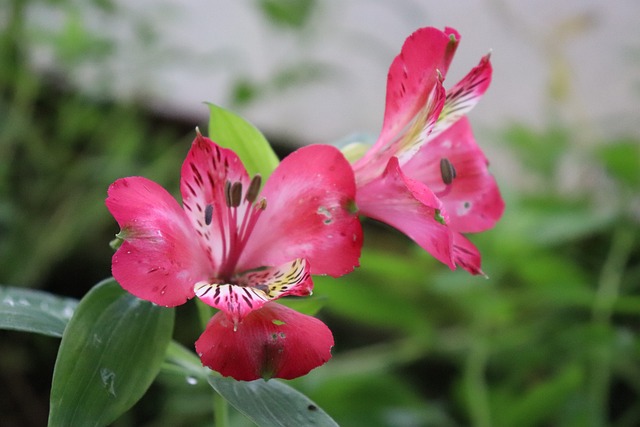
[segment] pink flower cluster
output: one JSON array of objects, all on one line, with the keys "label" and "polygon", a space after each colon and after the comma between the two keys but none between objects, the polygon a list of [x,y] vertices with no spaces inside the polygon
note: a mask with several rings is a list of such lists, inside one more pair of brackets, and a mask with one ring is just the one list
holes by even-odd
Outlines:
[{"label": "pink flower cluster", "polygon": [[143,299],[171,308],[195,297],[218,310],[194,346],[204,365],[224,375],[240,380],[299,377],[329,360],[334,342],[330,331],[323,322],[274,302],[282,296],[308,296],[313,289],[312,275],[324,273],[338,278],[357,267],[363,240],[358,214],[380,220],[400,230],[452,269],[458,265],[474,274],[481,273],[479,251],[461,234],[489,229],[501,216],[504,206],[496,184],[487,169],[487,160],[476,144],[466,114],[484,93],[492,76],[488,55],[463,79],[446,92],[442,85],[459,40],[459,34],[453,29],[422,28],[410,36],[389,69],[385,117],[379,139],[362,158],[350,164],[339,150],[329,145],[313,145],[299,149],[284,159],[264,184],[259,176],[250,177],[237,155],[198,133],[181,169],[182,207],[163,187],[143,177],[120,178],[109,187],[106,205],[120,226],[122,243],[112,258],[112,274],[125,290]]}]

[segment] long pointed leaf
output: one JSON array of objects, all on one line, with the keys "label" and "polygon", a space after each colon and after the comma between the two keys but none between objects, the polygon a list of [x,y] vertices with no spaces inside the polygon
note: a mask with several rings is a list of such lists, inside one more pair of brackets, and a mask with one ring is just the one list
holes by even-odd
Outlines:
[{"label": "long pointed leaf", "polygon": [[300,392],[277,380],[259,380],[248,382],[244,382],[218,376],[210,376],[208,380],[212,387],[235,408],[261,427],[317,426],[335,427],[339,425],[312,401]]},{"label": "long pointed leaf", "polygon": [[63,335],[54,371],[51,395],[49,426],[101,426],[109,424],[134,405],[146,391],[160,370],[173,331],[174,311],[141,300],[127,293],[113,280],[109,279],[95,286],[80,302]]},{"label": "long pointed leaf", "polygon": [[67,323],[72,316],[77,305],[77,301],[73,299],[60,297],[41,291],[11,287],[0,286],[0,329],[5,329],[38,333],[50,336],[58,337],[62,336]]}]

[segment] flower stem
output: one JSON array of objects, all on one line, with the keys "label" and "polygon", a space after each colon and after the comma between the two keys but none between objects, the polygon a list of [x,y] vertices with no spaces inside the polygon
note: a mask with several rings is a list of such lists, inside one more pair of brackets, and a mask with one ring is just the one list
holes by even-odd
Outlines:
[{"label": "flower stem", "polygon": [[215,392],[213,397],[214,411],[214,427],[229,427],[229,418],[228,403],[219,393]]},{"label": "flower stem", "polygon": [[592,326],[598,341],[592,345],[591,354],[591,363],[590,382],[588,391],[589,395],[590,406],[592,413],[590,418],[593,426],[603,426],[607,424],[607,409],[611,376],[612,346],[610,341],[611,329],[611,318],[614,305],[618,297],[623,275],[623,271],[633,247],[634,236],[626,227],[620,226],[614,232],[610,249],[601,271],[598,282],[598,287],[592,307]]}]

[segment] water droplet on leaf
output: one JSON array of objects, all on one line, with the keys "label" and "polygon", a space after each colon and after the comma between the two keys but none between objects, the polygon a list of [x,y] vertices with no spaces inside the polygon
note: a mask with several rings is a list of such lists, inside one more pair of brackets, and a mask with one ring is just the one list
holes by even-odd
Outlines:
[{"label": "water droplet on leaf", "polygon": [[111,395],[115,397],[116,395],[115,388],[115,384],[116,374],[112,370],[105,368],[101,368],[100,373],[101,379],[104,386]]}]

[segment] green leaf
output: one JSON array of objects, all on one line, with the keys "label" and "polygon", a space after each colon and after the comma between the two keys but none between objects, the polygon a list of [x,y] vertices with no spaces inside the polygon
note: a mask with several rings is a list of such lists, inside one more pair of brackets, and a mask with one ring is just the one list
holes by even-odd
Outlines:
[{"label": "green leaf", "polygon": [[271,146],[262,133],[250,123],[234,113],[209,103],[210,112],[209,129],[209,137],[215,142],[223,147],[231,149],[237,153],[250,175],[260,174],[265,181],[277,166],[279,161]]},{"label": "green leaf", "polygon": [[640,173],[637,172],[640,170],[640,141],[630,138],[624,140],[616,141],[602,146],[597,152],[604,163],[610,175],[619,180],[634,188],[640,187]]},{"label": "green leaf", "polygon": [[297,29],[302,28],[309,20],[316,4],[316,0],[260,0],[259,5],[266,18],[275,25],[285,27],[291,27]]},{"label": "green leaf", "polygon": [[160,370],[173,331],[174,311],[139,299],[126,292],[111,278],[95,286],[80,302],[75,313],[64,332],[54,370],[50,403],[49,426],[100,426],[109,424],[134,405],[146,391]]},{"label": "green leaf", "polygon": [[311,316],[315,316],[328,302],[328,298],[319,296],[313,296],[311,297],[306,297],[302,298],[294,297],[287,297],[279,299],[277,302],[288,307],[300,313]]},{"label": "green leaf", "polygon": [[0,286],[0,329],[5,329],[38,333],[50,336],[61,337],[67,323],[73,314],[78,302],[69,298],[58,297],[41,291],[11,287]]},{"label": "green leaf", "polygon": [[575,365],[569,365],[549,380],[543,381],[538,380],[538,383],[530,387],[523,396],[518,396],[515,400],[512,396],[505,406],[497,408],[495,413],[499,415],[500,425],[526,427],[530,426],[543,425],[550,415],[566,404],[570,397],[579,387],[584,380],[582,371]]},{"label": "green leaf", "polygon": [[212,387],[233,406],[259,426],[264,427],[313,426],[337,426],[339,425],[312,401],[304,395],[291,387],[277,380],[260,380],[245,382],[217,376],[210,376],[208,380]]},{"label": "green leaf", "polygon": [[190,378],[204,380],[212,372],[207,368],[203,367],[201,361],[194,353],[175,341],[172,341],[169,345],[166,352],[165,359],[162,368],[162,372],[173,373],[183,375],[188,379]]}]

